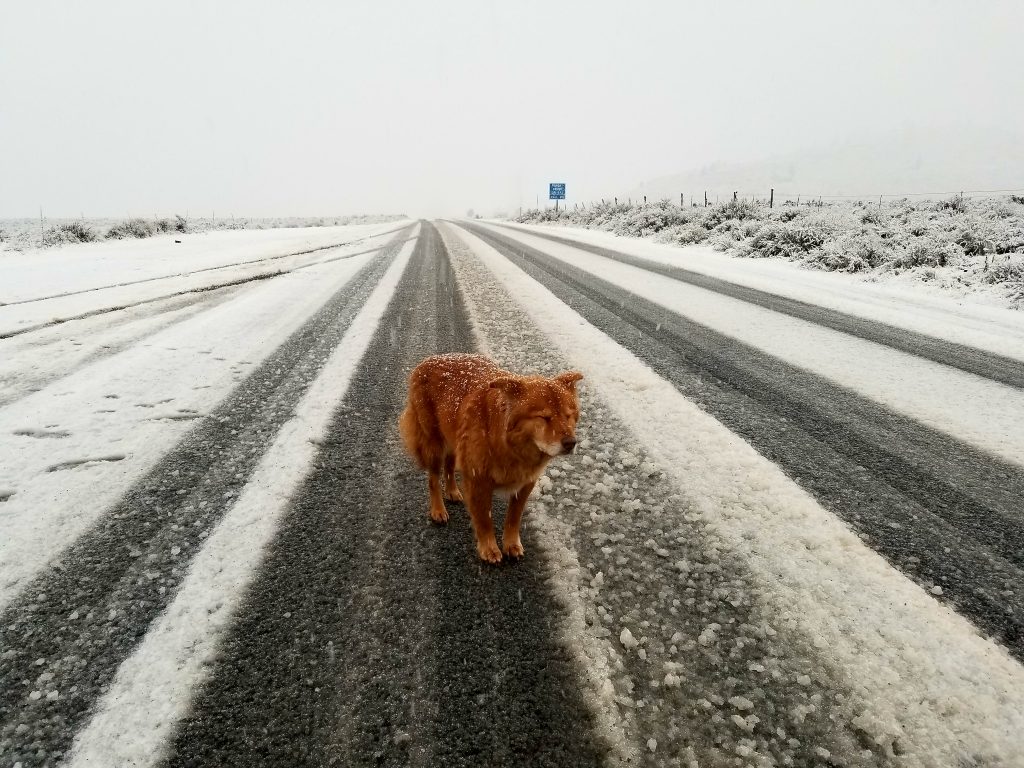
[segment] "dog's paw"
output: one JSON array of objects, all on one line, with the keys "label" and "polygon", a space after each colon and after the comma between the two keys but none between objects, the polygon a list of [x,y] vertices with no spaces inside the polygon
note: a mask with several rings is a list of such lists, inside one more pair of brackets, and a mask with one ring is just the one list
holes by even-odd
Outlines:
[{"label": "dog's paw", "polygon": [[501,562],[502,558],[502,554],[495,541],[485,544],[478,542],[477,546],[480,559],[488,563],[497,564]]},{"label": "dog's paw", "polygon": [[437,524],[444,524],[448,522],[449,518],[447,511],[443,506],[439,509],[431,508],[429,514],[430,519]]},{"label": "dog's paw", "polygon": [[463,502],[464,498],[460,490],[457,485],[453,484],[450,489],[446,488],[445,498],[450,501],[457,502]]},{"label": "dog's paw", "polygon": [[518,559],[524,556],[525,552],[522,543],[518,539],[514,541],[504,542],[502,548],[503,552],[506,556]]}]

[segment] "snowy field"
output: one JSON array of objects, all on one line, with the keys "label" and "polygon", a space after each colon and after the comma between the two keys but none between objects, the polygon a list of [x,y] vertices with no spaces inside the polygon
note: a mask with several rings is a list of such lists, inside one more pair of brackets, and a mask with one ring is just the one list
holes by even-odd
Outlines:
[{"label": "snowy field", "polygon": [[178,235],[252,229],[308,228],[382,223],[402,220],[402,216],[375,215],[330,217],[234,218],[192,217],[175,215],[166,217],[114,219],[110,218],[84,218],[59,219],[46,218],[0,219],[0,251],[28,251],[96,241],[143,238],[167,234]]},{"label": "snowy field", "polygon": [[[684,248],[580,227],[403,221],[328,227],[227,231],[79,244],[0,257],[0,765],[356,764],[509,765],[536,763],[668,766],[1024,766],[1024,522],[1024,319],[998,293],[973,301],[896,282],[867,282],[778,260],[734,259],[700,245]],[[524,561],[488,568],[477,563],[461,507],[445,529],[428,524],[425,480],[400,452],[395,429],[408,370],[427,354],[473,350],[489,353],[510,370],[548,374],[571,368],[583,372],[579,451],[551,463],[525,513]]]}]

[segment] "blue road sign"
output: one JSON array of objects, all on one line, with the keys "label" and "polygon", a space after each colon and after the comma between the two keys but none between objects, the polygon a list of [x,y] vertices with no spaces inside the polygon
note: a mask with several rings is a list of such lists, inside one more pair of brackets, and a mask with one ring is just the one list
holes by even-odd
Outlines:
[{"label": "blue road sign", "polygon": [[565,199],[565,183],[549,183],[549,199],[560,200]]}]

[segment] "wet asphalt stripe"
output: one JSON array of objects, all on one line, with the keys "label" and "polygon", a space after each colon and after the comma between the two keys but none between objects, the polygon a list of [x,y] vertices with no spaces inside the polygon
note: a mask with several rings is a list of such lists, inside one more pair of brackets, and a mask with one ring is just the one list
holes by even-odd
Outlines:
[{"label": "wet asphalt stripe", "polygon": [[504,227],[509,230],[522,232],[608,258],[733,298],[854,336],[1017,388],[1024,388],[1024,362],[907,329],[900,328],[741,285],[679,267],[662,264],[610,249],[550,234]]},{"label": "wet asphalt stripe", "polygon": [[625,347],[788,474],[826,508],[849,523],[871,547],[925,586],[941,585],[942,597],[986,632],[1003,641],[1017,658],[1024,660],[1024,597],[1017,586],[1024,578],[1024,528],[1019,499],[1024,497],[1024,472],[809,373],[634,296],[626,290],[486,229],[466,226],[596,326]]},{"label": "wet asphalt stripe", "polygon": [[[45,322],[9,331],[0,332],[0,340],[10,338],[68,322],[84,319],[185,295],[207,292],[274,278],[294,272],[332,262],[352,258],[381,250],[384,245],[366,250],[324,259],[314,262],[285,269],[278,269],[271,272],[252,275],[227,281],[174,292],[168,294],[109,307],[104,307],[67,317],[55,318]],[[395,244],[394,239],[386,244],[389,248]]]},{"label": "wet asphalt stripe", "polygon": [[132,652],[156,616],[171,602],[191,559],[247,481],[260,458],[350,324],[401,246],[401,235],[386,246],[219,405],[56,562],[34,579],[0,616],[0,764],[22,763],[24,767],[49,765],[64,752],[120,664]]},{"label": "wet asphalt stripe", "polygon": [[559,611],[539,557],[494,568],[480,564],[476,556],[465,511],[453,505],[451,522],[443,528],[428,523],[425,478],[402,453],[396,426],[410,369],[429,353],[472,350],[472,332],[441,241],[427,224],[410,265],[360,365],[310,475],[285,518],[222,649],[219,660],[179,729],[166,757],[166,766],[336,765],[499,766],[511,765],[580,766],[597,765],[604,750],[593,733],[591,718],[579,694],[571,652],[554,639]]},{"label": "wet asphalt stripe", "polygon": [[408,225],[377,234],[308,249],[270,256],[171,274],[71,291],[50,295],[6,302],[0,302],[0,306],[13,306],[50,300],[115,288],[141,284],[163,280],[186,277],[197,274],[281,259],[334,249],[395,233],[408,228]]}]

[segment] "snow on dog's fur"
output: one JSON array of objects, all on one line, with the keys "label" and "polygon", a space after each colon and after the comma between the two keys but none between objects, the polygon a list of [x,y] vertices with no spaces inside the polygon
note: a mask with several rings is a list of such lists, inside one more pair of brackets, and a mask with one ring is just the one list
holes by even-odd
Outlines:
[{"label": "snow on dog's fur", "polygon": [[[567,372],[550,379],[538,376],[521,376],[504,371],[490,360],[480,355],[456,354],[428,357],[415,368],[409,378],[408,403],[399,420],[399,429],[407,451],[428,474],[431,519],[440,524],[449,519],[443,500],[465,501],[473,524],[479,556],[487,562],[499,563],[503,554],[518,558],[524,554],[519,528],[526,502],[539,476],[553,456],[573,452],[576,444],[575,431],[579,413],[576,384],[584,376],[577,372]],[[500,550],[497,544],[491,512],[492,495],[496,490],[510,495]],[[455,471],[461,473],[462,493],[455,481]],[[442,470],[445,493],[442,497]]]}]

